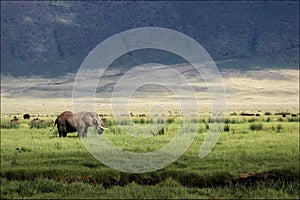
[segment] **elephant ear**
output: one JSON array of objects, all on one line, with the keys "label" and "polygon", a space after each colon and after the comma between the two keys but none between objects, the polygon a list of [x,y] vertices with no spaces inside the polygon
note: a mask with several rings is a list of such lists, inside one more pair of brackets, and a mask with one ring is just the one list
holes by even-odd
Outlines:
[{"label": "elephant ear", "polygon": [[93,124],[93,119],[91,113],[87,112],[89,113],[84,114],[83,118],[82,118],[84,122],[90,125],[91,127]]}]

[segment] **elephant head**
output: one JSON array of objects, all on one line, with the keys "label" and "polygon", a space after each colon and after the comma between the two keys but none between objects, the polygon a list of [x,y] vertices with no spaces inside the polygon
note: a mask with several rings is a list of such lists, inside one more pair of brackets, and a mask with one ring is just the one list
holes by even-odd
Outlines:
[{"label": "elephant head", "polygon": [[97,113],[93,112],[87,112],[83,115],[82,119],[88,126],[92,126],[94,125],[99,127],[100,129],[98,130],[98,134],[102,134],[104,130],[108,130],[102,125],[104,124],[102,119],[101,118]]}]

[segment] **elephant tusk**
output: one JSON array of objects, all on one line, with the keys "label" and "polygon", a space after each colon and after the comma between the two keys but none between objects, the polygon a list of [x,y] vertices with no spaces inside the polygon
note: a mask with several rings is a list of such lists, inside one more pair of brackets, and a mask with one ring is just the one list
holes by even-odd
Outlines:
[{"label": "elephant tusk", "polygon": [[100,128],[104,130],[108,130],[109,129],[102,127],[104,126],[99,125]]}]

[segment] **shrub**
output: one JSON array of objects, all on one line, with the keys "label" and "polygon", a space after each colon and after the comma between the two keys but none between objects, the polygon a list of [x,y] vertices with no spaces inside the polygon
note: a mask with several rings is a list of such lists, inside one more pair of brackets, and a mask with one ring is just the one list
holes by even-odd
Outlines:
[{"label": "shrub", "polygon": [[225,124],[224,129],[223,127],[224,132],[229,132],[230,128],[228,124]]},{"label": "shrub", "polygon": [[257,120],[256,118],[252,118],[248,119],[249,124],[250,123],[253,122]]},{"label": "shrub", "polygon": [[32,123],[30,126],[30,128],[35,128],[39,129],[42,128],[46,128],[50,126],[49,124],[45,123]]},{"label": "shrub", "polygon": [[277,133],[282,131],[283,129],[282,125],[281,124],[277,124],[276,129],[276,131]]},{"label": "shrub", "polygon": [[166,120],[162,119],[157,119],[157,123],[160,124],[164,124],[164,121]]},{"label": "shrub", "polygon": [[164,128],[162,128],[162,129],[158,131],[158,135],[164,135]]},{"label": "shrub", "polygon": [[227,124],[230,124],[228,123],[234,124],[238,123],[238,120],[236,119],[231,119],[227,118],[223,121]]},{"label": "shrub", "polygon": [[168,124],[174,123],[174,118],[168,118],[166,121],[167,125]]},{"label": "shrub", "polygon": [[226,118],[224,122],[225,122],[225,124],[231,123],[231,120],[228,118]]},{"label": "shrub", "polygon": [[14,123],[8,122],[6,123],[1,123],[1,128],[6,129],[15,129],[20,127],[20,124],[18,123]]},{"label": "shrub", "polygon": [[208,123],[223,123],[224,121],[224,119],[223,118],[213,117],[214,118],[209,118],[208,121]]},{"label": "shrub", "polygon": [[194,118],[190,120],[192,121],[190,122],[194,123],[198,123],[200,121],[196,118]]},{"label": "shrub", "polygon": [[283,115],[281,116],[286,117],[286,115],[290,115],[290,112],[277,112],[279,113],[275,113],[275,115]]},{"label": "shrub", "polygon": [[281,117],[279,117],[277,121],[280,121],[281,122],[285,120]]},{"label": "shrub", "polygon": [[201,127],[198,129],[198,133],[202,133],[206,132],[206,129]]},{"label": "shrub", "polygon": [[250,130],[253,131],[257,131],[262,130],[263,126],[263,124],[259,123],[252,123],[254,124],[250,124]]},{"label": "shrub", "polygon": [[207,123],[205,123],[206,130],[209,130],[209,124]]},{"label": "shrub", "polygon": [[264,116],[265,115],[272,115],[271,112],[265,112]]},{"label": "shrub", "polygon": [[292,118],[288,118],[288,122],[300,122],[300,118],[298,117],[290,117]]},{"label": "shrub", "polygon": [[139,122],[140,124],[144,124],[145,123],[145,119],[141,118]]}]

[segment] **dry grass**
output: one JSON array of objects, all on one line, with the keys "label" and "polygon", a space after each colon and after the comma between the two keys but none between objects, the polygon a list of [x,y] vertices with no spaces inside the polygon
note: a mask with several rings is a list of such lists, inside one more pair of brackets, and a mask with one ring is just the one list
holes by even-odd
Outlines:
[{"label": "dry grass", "polygon": [[[260,110],[263,112],[268,111],[284,111],[299,112],[299,70],[260,70],[258,71],[249,71],[245,72],[233,71],[228,71],[222,72],[222,76],[226,93],[227,112],[251,110],[255,111]],[[52,79],[39,77],[33,78],[19,77],[17,78],[1,76],[1,113],[21,114],[26,112],[33,113],[58,113],[65,110],[72,110],[72,90],[75,75],[70,74],[65,77],[52,78]],[[166,92],[161,94],[157,97],[139,90],[130,100],[130,105],[129,112],[136,113],[143,113],[148,114],[150,109],[154,106],[161,106],[168,115],[168,113],[175,114],[180,112],[180,107],[177,101],[176,96]],[[201,112],[208,113],[211,111],[211,105],[209,93],[204,82],[196,82],[194,77],[190,77],[189,80],[192,86],[196,88],[196,92]],[[106,91],[96,94],[95,106],[98,111],[105,114],[111,114],[112,111],[111,100],[109,92]],[[105,78],[103,84],[111,85],[112,80]]]}]

